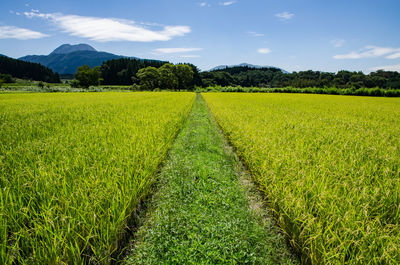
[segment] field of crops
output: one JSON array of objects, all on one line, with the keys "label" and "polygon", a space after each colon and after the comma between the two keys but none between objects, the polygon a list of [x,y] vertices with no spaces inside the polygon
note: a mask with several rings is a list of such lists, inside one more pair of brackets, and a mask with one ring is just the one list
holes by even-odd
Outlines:
[{"label": "field of crops", "polygon": [[400,264],[400,99],[314,95],[269,94],[208,93],[203,95],[221,127],[264,191],[275,213],[275,217],[297,250],[301,251],[304,260],[308,257],[313,264]]},{"label": "field of crops", "polygon": [[159,165],[192,105],[195,97],[193,93],[72,93],[68,94],[0,94],[0,264],[54,264],[109,263],[111,257],[118,247],[118,243],[124,233],[124,229],[128,218],[155,179],[155,174]]}]

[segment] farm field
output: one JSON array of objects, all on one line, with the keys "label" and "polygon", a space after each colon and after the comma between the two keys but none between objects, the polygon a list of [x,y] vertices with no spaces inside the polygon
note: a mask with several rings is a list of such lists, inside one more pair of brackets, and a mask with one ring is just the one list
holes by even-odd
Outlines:
[{"label": "farm field", "polygon": [[159,189],[151,201],[151,210],[143,225],[139,230],[133,244],[133,249],[125,264],[144,264],[148,265],[171,264],[298,264],[298,260],[292,256],[291,252],[285,243],[283,236],[279,233],[271,220],[269,212],[261,213],[250,207],[249,196],[255,196],[241,184],[241,171],[237,169],[237,161],[232,152],[227,146],[222,134],[210,113],[202,97],[198,95],[194,104],[193,108],[170,150],[164,166],[160,173]]},{"label": "farm field", "polygon": [[317,95],[207,93],[203,95],[218,123],[266,195],[278,223],[285,232],[294,248],[301,253],[303,262],[310,262],[314,264],[400,264],[400,99]]},{"label": "farm field", "polygon": [[174,138],[191,108],[195,97],[195,93],[88,93],[48,94],[0,94],[0,264],[55,264],[110,263],[117,250],[130,216],[142,198],[146,196],[155,180],[157,170]]}]

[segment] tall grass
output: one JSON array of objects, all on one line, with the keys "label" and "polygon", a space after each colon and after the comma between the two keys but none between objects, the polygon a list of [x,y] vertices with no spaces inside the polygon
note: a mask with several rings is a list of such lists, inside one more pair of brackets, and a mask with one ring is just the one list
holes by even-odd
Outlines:
[{"label": "tall grass", "polygon": [[208,93],[204,96],[217,120],[264,191],[274,211],[277,222],[285,231],[293,246],[303,254],[303,261],[315,264],[400,264],[400,100],[388,98],[370,98],[316,95]]},{"label": "tall grass", "polygon": [[0,264],[73,264],[92,263],[109,264],[112,256],[119,247],[118,243],[123,235],[129,217],[154,181],[157,169],[173,139],[192,105],[195,93],[74,93],[70,94],[0,94]]}]

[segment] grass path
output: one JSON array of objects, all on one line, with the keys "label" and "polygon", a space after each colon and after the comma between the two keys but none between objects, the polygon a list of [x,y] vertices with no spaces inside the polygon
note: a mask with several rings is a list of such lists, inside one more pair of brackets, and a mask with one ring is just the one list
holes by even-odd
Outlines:
[{"label": "grass path", "polygon": [[291,264],[296,263],[289,253],[281,235],[276,232],[268,219],[263,218],[250,208],[246,189],[239,182],[239,176],[235,170],[237,163],[233,154],[227,151],[224,140],[202,97],[198,94],[194,107],[170,151],[168,159],[161,172],[160,189],[153,199],[151,209],[144,225],[139,229],[131,255],[126,260],[128,264]]}]

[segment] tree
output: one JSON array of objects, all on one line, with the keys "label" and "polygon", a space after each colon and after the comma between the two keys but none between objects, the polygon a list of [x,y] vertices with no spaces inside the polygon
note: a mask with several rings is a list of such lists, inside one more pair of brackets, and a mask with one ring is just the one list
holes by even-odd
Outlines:
[{"label": "tree", "polygon": [[10,74],[0,74],[0,79],[2,79],[4,83],[15,83],[15,81]]},{"label": "tree", "polygon": [[160,88],[163,89],[167,89],[176,90],[178,87],[178,78],[176,74],[175,75],[177,66],[175,66],[169,63],[162,65],[159,69],[158,68],[160,79]]},{"label": "tree", "polygon": [[71,87],[72,88],[78,88],[80,85],[78,80],[74,79],[70,81],[69,84]]},{"label": "tree", "polygon": [[141,88],[147,90],[153,90],[158,87],[159,83],[160,75],[158,69],[154,67],[150,66],[145,68],[140,69],[137,73],[137,77],[139,81]]},{"label": "tree", "polygon": [[11,77],[11,83],[12,81],[12,77],[40,81],[52,83],[60,83],[60,79],[58,74],[55,74],[52,70],[37,63],[32,63],[10,58],[5,56],[0,55],[0,73],[9,76],[0,76],[6,83],[9,83]]},{"label": "tree", "polygon": [[97,66],[91,69],[88,65],[84,65],[80,67],[79,66],[75,74],[75,79],[79,82],[79,86],[86,88],[90,86],[96,86],[100,84],[100,80],[101,74],[100,68]]},{"label": "tree", "polygon": [[43,89],[45,85],[41,80],[38,84],[38,87],[41,89]]},{"label": "tree", "polygon": [[179,64],[175,66],[175,74],[177,78],[178,82],[178,88],[179,90],[184,89],[188,89],[193,88],[193,85],[190,87],[193,81],[194,72],[191,66],[190,66],[186,64]]},{"label": "tree", "polygon": [[[122,58],[118,59],[115,59],[104,62],[101,67],[103,81],[101,82],[106,85],[132,85],[132,77],[135,77],[139,69],[145,68],[151,66],[158,68],[167,62],[152,60],[135,59],[127,58]],[[139,83],[136,79],[134,83]]]},{"label": "tree", "polygon": [[194,89],[195,86],[203,86],[202,80],[200,74],[200,70],[195,65],[188,63],[187,65],[191,67],[193,72],[193,79],[189,87],[189,89]]}]

